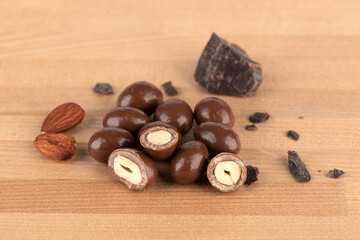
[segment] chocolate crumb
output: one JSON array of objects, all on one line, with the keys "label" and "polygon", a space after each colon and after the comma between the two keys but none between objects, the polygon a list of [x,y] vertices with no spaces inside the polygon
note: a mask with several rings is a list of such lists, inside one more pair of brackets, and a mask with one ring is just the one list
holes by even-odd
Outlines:
[{"label": "chocolate crumb", "polygon": [[247,130],[257,130],[257,129],[256,125],[252,124],[253,125],[246,125],[245,128]]},{"label": "chocolate crumb", "polygon": [[173,96],[177,94],[178,94],[178,93],[177,89],[173,86],[171,81],[168,81],[161,85],[163,88],[165,92],[168,96]]},{"label": "chocolate crumb", "polygon": [[321,170],[318,170],[318,172],[321,172]]},{"label": "chocolate crumb", "polygon": [[302,119],[304,118],[304,116],[300,116],[297,118]]},{"label": "chocolate crumb", "polygon": [[329,171],[328,176],[331,178],[339,178],[344,175],[345,172],[342,170],[334,168],[334,169]]},{"label": "chocolate crumb", "polygon": [[299,134],[296,132],[292,130],[290,130],[287,132],[287,136],[291,138],[296,141],[299,139]]},{"label": "chocolate crumb", "polygon": [[268,113],[264,112],[257,112],[253,114],[249,117],[249,121],[253,123],[260,123],[264,121],[269,119],[270,115]]},{"label": "chocolate crumb", "polygon": [[290,172],[295,178],[298,182],[309,182],[311,179],[310,173],[308,171],[305,164],[302,161],[296,151],[288,151],[288,165]]},{"label": "chocolate crumb", "polygon": [[247,177],[245,183],[245,184],[249,185],[254,182],[258,180],[257,176],[259,173],[259,169],[256,167],[249,165],[247,165]]},{"label": "chocolate crumb", "polygon": [[113,89],[111,85],[107,83],[97,83],[93,89],[93,90],[95,93],[104,94],[112,94],[114,93]]}]

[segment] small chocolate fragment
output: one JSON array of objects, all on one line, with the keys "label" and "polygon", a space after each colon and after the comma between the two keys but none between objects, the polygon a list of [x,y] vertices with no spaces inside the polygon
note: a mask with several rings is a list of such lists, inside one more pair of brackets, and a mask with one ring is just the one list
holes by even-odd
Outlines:
[{"label": "small chocolate fragment", "polygon": [[235,118],[232,110],[230,106],[224,101],[218,98],[214,97],[207,97],[198,102],[195,107],[194,112],[195,117],[197,124],[200,124],[204,122],[217,122],[226,125],[231,128],[233,127],[235,120]]},{"label": "small chocolate fragment", "polygon": [[249,117],[249,121],[253,123],[260,123],[264,121],[269,119],[270,115],[268,113],[264,112],[257,112],[253,114]]},{"label": "small chocolate fragment", "polygon": [[136,136],[139,130],[145,125],[149,123],[149,119],[147,115],[142,111],[138,109],[130,107],[119,107],[114,109],[107,113],[103,119],[103,126],[106,127],[112,127],[121,128],[126,130],[130,132],[134,135]]},{"label": "small chocolate fragment", "polygon": [[329,171],[328,176],[331,178],[339,178],[343,176],[345,172],[342,170],[334,168],[334,169]]},{"label": "small chocolate fragment", "polygon": [[119,96],[117,100],[117,107],[133,107],[144,111],[147,115],[151,115],[155,110],[158,105],[162,102],[163,96],[161,92],[157,87],[152,84],[148,82],[140,81],[142,82],[137,82],[132,84],[125,88]]},{"label": "small chocolate fragment", "polygon": [[299,139],[299,134],[296,132],[292,130],[290,130],[287,132],[287,136],[291,138],[296,141]]},{"label": "small chocolate fragment", "polygon": [[253,125],[246,125],[245,128],[247,130],[257,130],[257,129],[256,125],[252,124]]},{"label": "small chocolate fragment", "polygon": [[304,118],[304,116],[300,116],[297,118],[302,119]]},{"label": "small chocolate fragment", "polygon": [[224,39],[213,33],[204,50],[199,60],[194,76],[196,81],[201,85],[207,89],[210,93],[228,95],[232,95],[241,97],[245,97],[253,95],[259,87],[263,79],[261,65],[249,58],[245,51],[238,46],[230,43]]},{"label": "small chocolate fragment", "polygon": [[112,152],[110,156],[109,155],[108,165],[113,171],[113,172],[118,179],[126,185],[129,189],[134,190],[142,190],[154,183],[158,174],[158,170],[153,160],[143,153],[137,150],[126,148],[118,149]]},{"label": "small chocolate fragment", "polygon": [[135,147],[135,142],[134,138],[130,132],[126,130],[119,128],[106,127],[99,131],[94,133],[91,137],[88,143],[88,149],[91,156],[96,160],[100,162],[107,163],[109,155],[115,150],[121,148],[130,148]]},{"label": "small chocolate fragment", "polygon": [[212,155],[215,155],[223,152],[227,152],[237,154],[240,150],[240,140],[238,136],[232,129],[225,125],[219,123],[211,122],[206,122],[197,126],[194,133],[195,140],[200,141],[205,144]]},{"label": "small chocolate fragment", "polygon": [[187,103],[182,100],[178,99],[169,99],[160,104],[157,108],[154,113],[154,121],[161,121],[171,125],[175,127],[179,130],[181,134],[184,134],[190,130],[193,124],[193,112],[191,108]]},{"label": "small chocolate fragment", "polygon": [[302,161],[296,151],[288,151],[288,166],[291,173],[295,178],[298,182],[309,182],[311,179],[310,173],[308,171],[305,164]]},{"label": "small chocolate fragment", "polygon": [[175,181],[179,183],[186,184],[194,182],[203,176],[209,159],[209,154],[206,146],[202,143],[198,141],[191,141],[183,144],[175,153],[171,160],[169,168],[171,176]]},{"label": "small chocolate fragment", "polygon": [[174,152],[178,146],[182,141],[182,136],[180,132],[173,126],[166,123],[160,121],[156,121],[148,124],[143,127],[139,132],[138,136],[140,144],[142,150],[154,159],[157,160],[167,160]]},{"label": "small chocolate fragment", "polygon": [[97,83],[93,89],[93,90],[95,93],[104,94],[112,94],[114,93],[113,89],[111,85],[107,83]]},{"label": "small chocolate fragment", "polygon": [[169,96],[173,96],[178,94],[178,93],[177,89],[173,86],[171,81],[169,81],[161,85],[162,86],[164,90],[168,97]]},{"label": "small chocolate fragment", "polygon": [[247,165],[247,177],[245,183],[245,184],[250,185],[254,182],[258,180],[257,176],[259,173],[259,169],[256,167],[249,165]]},{"label": "small chocolate fragment", "polygon": [[230,153],[221,153],[213,158],[209,163],[207,170],[207,177],[212,186],[223,192],[231,192],[236,190],[242,185],[243,185],[246,180],[247,176],[247,169],[244,162],[242,161],[240,157],[234,154]]}]

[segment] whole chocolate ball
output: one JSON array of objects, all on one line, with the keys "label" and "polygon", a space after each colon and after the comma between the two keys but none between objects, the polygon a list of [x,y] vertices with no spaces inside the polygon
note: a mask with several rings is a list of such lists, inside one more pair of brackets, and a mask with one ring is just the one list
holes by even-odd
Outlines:
[{"label": "whole chocolate ball", "polygon": [[119,107],[115,109],[114,109],[107,113],[103,119],[103,126],[106,127],[112,127],[121,128],[127,130],[136,136],[139,130],[145,125],[149,123],[149,119],[147,115],[142,111],[138,109],[130,107]]},{"label": "whole chocolate ball", "polygon": [[204,122],[217,122],[226,125],[231,128],[233,127],[235,120],[233,112],[230,106],[224,101],[218,98],[214,97],[210,97],[202,99],[195,107],[194,112],[194,113],[197,124],[200,124]]},{"label": "whole chocolate ball", "polygon": [[97,161],[106,163],[108,162],[108,158],[113,151],[120,148],[130,148],[135,147],[135,142],[134,138],[130,132],[126,130],[118,128],[106,127],[101,130],[94,133],[91,137],[88,143],[88,149],[91,156]]},{"label": "whole chocolate ball", "polygon": [[198,141],[191,141],[183,144],[175,153],[171,160],[169,168],[170,169],[170,173],[174,180],[179,183],[186,184],[194,182],[203,176],[209,159],[209,154],[206,146],[202,143]]},{"label": "whole chocolate ball", "polygon": [[169,99],[160,104],[157,108],[154,113],[154,119],[157,121],[161,121],[169,124],[175,127],[179,130],[181,134],[184,134],[190,130],[192,126],[193,122],[193,113],[191,107],[187,103],[182,100],[178,99]]},{"label": "whole chocolate ball", "polygon": [[163,96],[160,90],[155,86],[148,82],[143,81],[137,82],[132,84],[125,88],[119,96],[117,100],[117,107],[133,107],[144,111],[147,115],[151,115],[159,104],[163,101]]},{"label": "whole chocolate ball", "polygon": [[232,129],[225,125],[219,123],[211,122],[206,122],[197,126],[194,132],[195,140],[200,141],[206,145],[211,154],[215,155],[223,152],[227,152],[237,154],[240,150],[240,140],[238,136]]}]

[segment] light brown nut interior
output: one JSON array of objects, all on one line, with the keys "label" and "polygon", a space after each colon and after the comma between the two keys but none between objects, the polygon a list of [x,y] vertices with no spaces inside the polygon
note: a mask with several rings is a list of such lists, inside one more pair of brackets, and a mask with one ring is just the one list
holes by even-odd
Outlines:
[{"label": "light brown nut interior", "polygon": [[207,169],[207,176],[210,183],[216,188],[221,191],[225,192],[229,192],[233,191],[237,189],[242,185],[243,185],[246,179],[247,171],[245,163],[241,160],[239,156],[231,153],[221,153],[214,157],[210,162]]},{"label": "light brown nut interior", "polygon": [[140,136],[140,143],[143,147],[148,148],[155,150],[160,150],[170,148],[174,145],[177,145],[179,137],[178,133],[173,129],[162,126],[155,126],[145,130]]}]

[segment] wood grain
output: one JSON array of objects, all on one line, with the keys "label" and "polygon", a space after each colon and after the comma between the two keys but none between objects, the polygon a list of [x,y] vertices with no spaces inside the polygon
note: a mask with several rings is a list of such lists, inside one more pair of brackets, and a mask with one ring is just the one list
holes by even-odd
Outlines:
[{"label": "wood grain", "polygon": [[[360,2],[356,0],[279,1],[217,1],[213,0],[185,1],[146,0],[142,1],[108,1],[86,0],[73,1],[18,0],[0,1],[0,239],[283,239],[359,239],[360,231]],[[171,181],[166,163],[158,163],[160,175],[153,187],[142,193],[130,192],[114,178],[107,167],[90,158],[87,151],[87,142],[93,132],[101,128],[102,116],[115,106],[115,99],[122,89],[130,83],[141,80],[149,81],[158,86],[170,79],[179,91],[178,97],[186,101],[193,107],[202,98],[210,95],[194,82],[193,75],[197,61],[212,31],[242,46],[252,58],[263,65],[264,81],[258,92],[251,98],[221,97],[233,107],[236,118],[234,129],[240,136],[242,144],[240,155],[246,162],[260,169],[259,181],[234,193],[224,194],[217,192],[204,180],[196,184],[180,185]],[[68,101],[76,102],[86,110],[86,116],[81,125],[68,132],[78,140],[78,150],[74,158],[65,162],[55,162],[41,156],[33,146],[33,140],[39,132],[42,121],[55,106]],[[312,176],[311,183],[297,184],[287,169],[287,150],[296,150],[305,162]],[[270,120],[258,125],[258,131],[244,131],[249,115],[256,111],[268,111],[271,115]],[[91,89],[98,82],[110,82],[113,86],[116,94],[107,96],[95,95]],[[325,173],[336,167],[347,172],[342,179],[327,178]],[[286,133],[290,128],[300,133],[300,140],[296,142],[286,137]],[[193,137],[190,132],[185,139]]]}]

